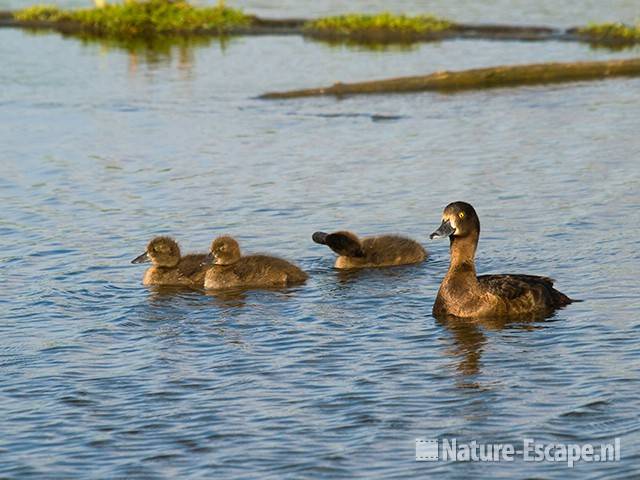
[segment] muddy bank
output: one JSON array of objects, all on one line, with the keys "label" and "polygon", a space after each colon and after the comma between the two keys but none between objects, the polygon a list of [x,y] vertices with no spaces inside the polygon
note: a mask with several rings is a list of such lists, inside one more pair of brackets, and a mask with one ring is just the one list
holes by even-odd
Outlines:
[{"label": "muddy bank", "polygon": [[423,76],[401,77],[382,80],[352,83],[337,83],[331,86],[282,92],[271,92],[258,97],[264,99],[285,99],[318,96],[343,96],[365,94],[383,94],[428,91],[450,92],[491,88],[593,80],[624,76],[640,76],[640,59],[606,61],[558,63],[547,63],[512,66],[501,66],[461,71],[445,71]]}]

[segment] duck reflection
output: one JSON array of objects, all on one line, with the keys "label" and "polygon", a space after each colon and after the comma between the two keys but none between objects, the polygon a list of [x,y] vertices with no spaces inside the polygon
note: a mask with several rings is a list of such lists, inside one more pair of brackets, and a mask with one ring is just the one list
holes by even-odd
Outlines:
[{"label": "duck reflection", "polygon": [[247,295],[247,289],[230,289],[228,290],[206,290],[202,292],[213,300],[216,305],[220,308],[241,308],[246,305]]},{"label": "duck reflection", "polygon": [[178,286],[151,286],[149,290],[148,302],[151,307],[174,306],[176,297],[183,299],[188,299],[192,298],[200,306],[211,306],[212,302],[217,308],[237,308],[245,306],[247,297],[247,289],[234,289],[214,291]]},{"label": "duck reflection", "polygon": [[410,279],[414,276],[418,277],[422,271],[419,265],[413,265],[391,266],[391,267],[371,269],[334,269],[336,278],[339,283],[346,285],[358,281],[364,281],[368,280],[379,281],[387,281],[401,279]]},{"label": "duck reflection", "polygon": [[[269,301],[273,295],[277,295],[277,301],[287,301],[296,298],[298,293],[298,289],[289,287],[277,287],[243,288],[239,287],[231,289],[207,290],[201,291],[207,296],[214,301],[219,308],[240,308],[246,306],[249,294],[260,296],[265,295],[264,300]],[[256,299],[256,302],[262,302],[262,299]]]},{"label": "duck reflection", "polygon": [[453,346],[445,353],[459,359],[455,368],[462,378],[463,382],[458,385],[465,388],[480,388],[479,384],[475,382],[468,382],[469,378],[482,373],[482,356],[487,340],[486,332],[498,332],[505,329],[516,330],[533,330],[542,328],[542,322],[553,316],[535,315],[531,314],[515,318],[503,317],[476,319],[472,321],[454,316],[440,315],[436,316],[436,322],[448,330],[453,335]]}]

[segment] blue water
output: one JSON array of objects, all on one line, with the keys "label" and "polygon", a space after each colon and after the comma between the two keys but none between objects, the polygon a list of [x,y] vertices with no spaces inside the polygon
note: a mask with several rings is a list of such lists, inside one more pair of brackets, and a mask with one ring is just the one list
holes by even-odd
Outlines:
[{"label": "blue water", "polygon": [[[0,273],[4,285],[0,293],[0,478],[531,478],[560,479],[635,478],[640,476],[640,288],[638,284],[640,204],[639,78],[443,95],[426,94],[265,102],[254,98],[265,91],[486,65],[638,56],[638,48],[616,53],[575,44],[456,41],[383,51],[328,46],[296,37],[237,38],[149,50],[0,29],[0,163]],[[560,290],[583,301],[540,323],[442,322],[431,317],[431,306],[448,263],[447,243],[426,240],[439,223],[443,206],[457,199],[474,204],[483,224],[477,262],[479,273],[521,272],[553,276]],[[173,234],[186,251],[205,251],[214,235],[234,234],[247,252],[269,252],[295,260],[312,275],[307,285],[286,291],[217,295],[143,288],[141,266],[128,264],[155,234]],[[621,438],[621,461],[608,463],[537,463],[415,462],[415,438],[521,443],[526,436],[543,442],[606,443]],[[332,269],[333,253],[310,241],[312,231],[346,228],[364,235],[397,232],[420,240],[431,254],[423,265],[342,275]],[[565,9],[546,23],[564,24]]]}]

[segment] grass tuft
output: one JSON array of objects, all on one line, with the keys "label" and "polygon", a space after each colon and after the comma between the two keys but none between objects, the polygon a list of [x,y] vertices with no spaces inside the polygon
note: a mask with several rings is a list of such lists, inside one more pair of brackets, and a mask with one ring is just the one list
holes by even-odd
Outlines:
[{"label": "grass tuft", "polygon": [[68,13],[63,12],[61,9],[54,5],[42,4],[44,5],[36,5],[25,8],[14,13],[14,18],[21,21],[50,21],[54,22],[64,20],[68,20]]},{"label": "grass tuft", "polygon": [[15,19],[26,21],[77,22],[88,32],[101,35],[120,38],[145,37],[178,33],[188,33],[200,30],[216,30],[221,34],[231,31],[232,29],[249,25],[251,20],[242,11],[228,7],[221,1],[214,7],[194,7],[184,0],[147,0],[145,1],[129,1],[119,4],[108,4],[103,7],[75,10],[61,10],[56,6],[43,5],[26,8],[15,13]]},{"label": "grass tuft", "polygon": [[386,35],[399,36],[412,36],[434,32],[438,32],[449,29],[453,25],[450,21],[431,15],[407,16],[385,12],[375,15],[351,14],[322,18],[305,23],[305,29],[313,33],[348,37],[359,36],[364,37],[369,36],[378,37]]},{"label": "grass tuft", "polygon": [[594,23],[590,24],[585,27],[578,29],[578,33],[589,36],[596,41],[626,42],[631,43],[640,42],[640,24],[633,26],[627,25],[620,23],[613,23]]}]

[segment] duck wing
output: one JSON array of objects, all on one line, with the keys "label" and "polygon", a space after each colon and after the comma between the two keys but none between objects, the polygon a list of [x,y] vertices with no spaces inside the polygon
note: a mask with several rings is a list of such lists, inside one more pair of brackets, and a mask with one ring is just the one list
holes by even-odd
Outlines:
[{"label": "duck wing", "polygon": [[514,306],[521,301],[531,306],[546,307],[558,307],[567,305],[573,301],[568,297],[557,290],[553,288],[554,280],[548,277],[522,274],[501,274],[497,275],[485,275],[477,277],[479,282],[484,289]]}]

